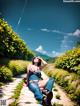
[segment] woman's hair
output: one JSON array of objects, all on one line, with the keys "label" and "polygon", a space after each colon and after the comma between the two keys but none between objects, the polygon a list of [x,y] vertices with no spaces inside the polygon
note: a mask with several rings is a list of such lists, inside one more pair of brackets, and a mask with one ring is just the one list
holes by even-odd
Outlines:
[{"label": "woman's hair", "polygon": [[[41,59],[38,58],[38,62],[37,65],[38,67],[41,66]],[[32,62],[33,66],[35,64],[34,59],[38,57],[33,57]]]}]

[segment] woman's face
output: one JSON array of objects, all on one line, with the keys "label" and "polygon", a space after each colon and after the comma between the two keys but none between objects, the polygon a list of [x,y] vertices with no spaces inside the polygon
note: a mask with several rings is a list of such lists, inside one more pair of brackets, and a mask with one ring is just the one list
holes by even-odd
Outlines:
[{"label": "woman's face", "polygon": [[35,65],[39,67],[40,65],[41,67],[41,60],[40,59],[36,57],[36,59],[35,57],[32,61],[33,65]]},{"label": "woman's face", "polygon": [[36,57],[34,60],[34,63],[38,63],[39,61],[38,57],[37,59]]}]

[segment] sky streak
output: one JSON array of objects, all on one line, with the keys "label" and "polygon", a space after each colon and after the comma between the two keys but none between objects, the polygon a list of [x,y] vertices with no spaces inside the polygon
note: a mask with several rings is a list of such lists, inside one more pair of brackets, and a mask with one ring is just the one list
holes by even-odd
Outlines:
[{"label": "sky streak", "polygon": [[22,10],[21,15],[19,18],[16,29],[17,32],[18,30],[19,26],[21,22],[25,9],[25,8],[27,4],[27,1],[29,0],[25,0],[24,5]]}]

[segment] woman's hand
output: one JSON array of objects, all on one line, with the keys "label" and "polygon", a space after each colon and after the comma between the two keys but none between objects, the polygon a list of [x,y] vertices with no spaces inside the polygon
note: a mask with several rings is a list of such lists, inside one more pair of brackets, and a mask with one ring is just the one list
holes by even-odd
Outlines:
[{"label": "woman's hand", "polygon": [[36,57],[42,60],[41,61],[43,65],[47,65],[47,63],[44,59],[43,61],[43,58],[39,57]]}]

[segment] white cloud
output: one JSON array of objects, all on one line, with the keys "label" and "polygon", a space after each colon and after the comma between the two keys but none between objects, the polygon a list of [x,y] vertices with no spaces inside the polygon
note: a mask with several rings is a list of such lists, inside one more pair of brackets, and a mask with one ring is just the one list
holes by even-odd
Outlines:
[{"label": "white cloud", "polygon": [[48,32],[50,32],[50,30],[46,28],[42,29],[41,30],[41,31]]},{"label": "white cloud", "polygon": [[68,35],[73,36],[80,37],[80,29],[76,29],[75,32],[71,33],[68,33]]},{"label": "white cloud", "polygon": [[54,57],[60,55],[61,55],[61,53],[54,51],[52,51],[53,58]]},{"label": "white cloud", "polygon": [[64,35],[66,35],[66,33],[58,30],[52,30],[52,32]]},{"label": "white cloud", "polygon": [[35,51],[39,52],[43,54],[47,54],[48,53],[44,50],[42,45],[41,44],[38,48],[37,47]]},{"label": "white cloud", "polygon": [[34,50],[38,52],[39,52],[48,56],[53,57],[60,55],[61,53],[55,51],[49,52],[44,50],[42,45],[39,46],[39,47]]},{"label": "white cloud", "polygon": [[68,49],[68,36],[64,36],[63,40],[61,42],[61,49],[62,51]]},{"label": "white cloud", "polygon": [[71,33],[66,33],[66,34],[63,39],[61,43],[61,50],[67,50],[69,46],[68,43],[72,43],[74,41],[70,41],[69,38],[71,36],[80,37],[80,30],[78,29],[76,29],[75,32]]},{"label": "white cloud", "polygon": [[57,30],[52,30],[52,32],[61,34],[65,35],[72,36],[80,37],[80,29],[76,29],[73,33],[68,33]]},{"label": "white cloud", "polygon": [[80,29],[76,29],[75,32],[71,33],[67,33],[62,31],[56,30],[50,30],[46,28],[40,30],[46,32],[51,32],[60,34],[64,35],[73,36],[80,37]]}]

